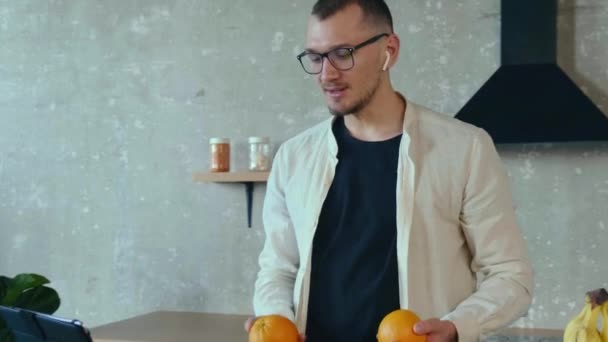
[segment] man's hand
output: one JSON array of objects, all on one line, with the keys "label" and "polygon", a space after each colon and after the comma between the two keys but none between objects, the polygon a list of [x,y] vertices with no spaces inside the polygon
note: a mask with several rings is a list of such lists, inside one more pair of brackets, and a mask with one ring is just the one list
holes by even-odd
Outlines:
[{"label": "man's hand", "polygon": [[[253,326],[257,317],[249,317],[244,324],[244,325],[245,330],[248,334],[249,332]],[[305,342],[305,338],[301,333],[299,336],[299,342]]]},{"label": "man's hand", "polygon": [[421,321],[414,325],[414,332],[419,335],[427,335],[427,342],[453,342],[458,340],[458,335],[456,327],[451,321],[444,320],[440,320],[436,318],[432,318],[427,320]]}]

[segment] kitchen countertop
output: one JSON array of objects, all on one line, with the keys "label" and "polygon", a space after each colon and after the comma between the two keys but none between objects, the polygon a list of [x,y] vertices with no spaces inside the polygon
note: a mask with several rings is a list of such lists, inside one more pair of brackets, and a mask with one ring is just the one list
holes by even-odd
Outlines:
[{"label": "kitchen countertop", "polygon": [[520,328],[506,328],[501,330],[500,330],[485,338],[482,340],[489,342],[512,342],[516,341],[525,342],[552,342],[563,341],[563,330],[557,329]]},{"label": "kitchen countertop", "polygon": [[[244,315],[230,315],[222,314],[164,311],[159,311],[93,328],[91,332],[95,342],[117,342],[121,341],[162,342],[187,341],[206,341],[239,342],[247,341],[247,335],[243,327],[244,323],[248,316]],[[506,328],[483,340],[493,342],[511,342],[515,341],[530,342],[545,342],[562,341],[563,330]]]}]

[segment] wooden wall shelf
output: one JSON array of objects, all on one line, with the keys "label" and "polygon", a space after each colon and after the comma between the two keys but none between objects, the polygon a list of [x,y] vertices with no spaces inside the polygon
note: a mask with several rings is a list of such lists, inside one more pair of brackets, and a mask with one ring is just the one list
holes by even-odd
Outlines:
[{"label": "wooden wall shelf", "polygon": [[194,182],[228,182],[226,183],[235,182],[266,182],[270,172],[264,171],[265,172],[257,171],[236,171],[234,172],[200,172],[194,173],[193,178]]},{"label": "wooden wall shelf", "polygon": [[241,183],[245,185],[247,205],[247,209],[248,227],[251,228],[251,216],[254,184],[259,183],[266,182],[269,175],[269,171],[234,171],[232,172],[197,172],[193,174],[193,181],[198,182],[233,183]]}]

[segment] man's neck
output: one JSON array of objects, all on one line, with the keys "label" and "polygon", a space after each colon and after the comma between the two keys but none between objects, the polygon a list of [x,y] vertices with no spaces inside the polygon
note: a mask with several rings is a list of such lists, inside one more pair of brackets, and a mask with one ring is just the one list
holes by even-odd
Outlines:
[{"label": "man's neck", "polygon": [[352,136],[360,140],[367,141],[381,141],[390,139],[402,133],[404,116],[407,104],[404,98],[391,88],[385,90],[379,89],[375,96],[365,108],[358,112],[350,115],[346,115],[344,119],[345,125]]}]

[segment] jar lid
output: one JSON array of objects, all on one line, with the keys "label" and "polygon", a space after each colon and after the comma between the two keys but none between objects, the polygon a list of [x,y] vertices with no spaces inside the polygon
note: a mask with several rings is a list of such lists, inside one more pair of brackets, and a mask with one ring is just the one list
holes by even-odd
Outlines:
[{"label": "jar lid", "polygon": [[269,138],[267,137],[249,137],[248,140],[249,143],[267,143],[269,142]]},{"label": "jar lid", "polygon": [[210,144],[225,144],[230,143],[230,139],[228,138],[222,138],[216,137],[214,138],[210,138],[209,141]]}]

